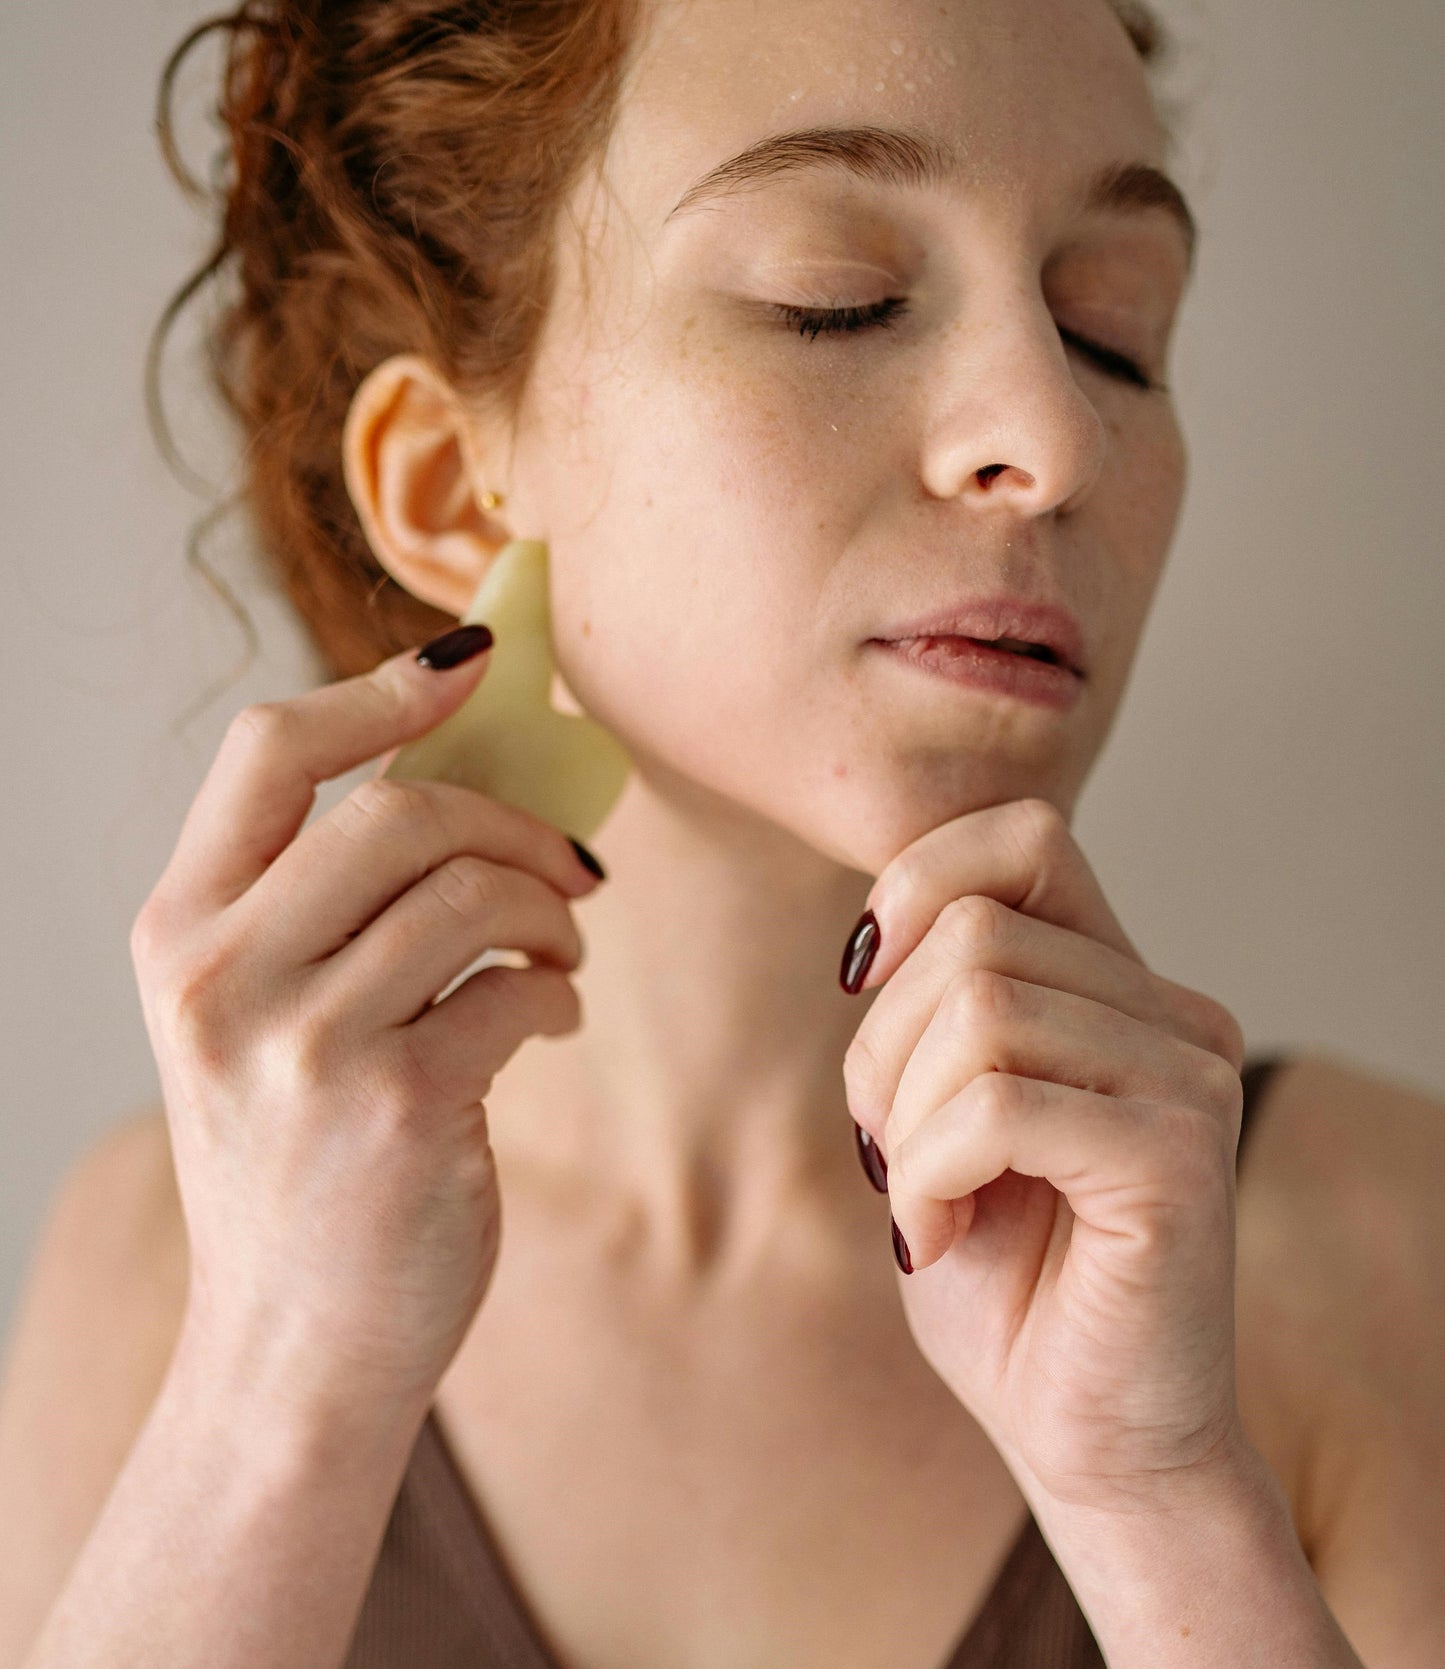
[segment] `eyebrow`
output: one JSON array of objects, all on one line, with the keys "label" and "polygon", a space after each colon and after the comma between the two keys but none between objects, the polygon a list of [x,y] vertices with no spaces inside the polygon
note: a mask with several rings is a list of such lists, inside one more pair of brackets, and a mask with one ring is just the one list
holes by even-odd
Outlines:
[{"label": "eyebrow", "polygon": [[[667,221],[702,205],[810,168],[833,167],[873,182],[900,187],[941,187],[954,184],[969,171],[959,153],[935,137],[889,127],[808,128],[766,137],[708,171],[686,191],[666,217]],[[1106,165],[1087,184],[1084,197],[1085,210],[1141,211],[1163,209],[1182,231],[1191,265],[1198,241],[1198,224],[1179,186],[1167,175],[1152,165],[1137,162]]]}]

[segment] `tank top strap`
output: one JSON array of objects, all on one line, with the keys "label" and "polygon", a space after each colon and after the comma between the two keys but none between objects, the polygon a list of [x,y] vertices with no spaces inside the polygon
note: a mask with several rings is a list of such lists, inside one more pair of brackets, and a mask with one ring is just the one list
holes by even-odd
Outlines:
[{"label": "tank top strap", "polygon": [[1238,1169],[1247,1137],[1257,1121],[1257,1113],[1267,1087],[1278,1072],[1289,1063],[1289,1058],[1283,1053],[1261,1055],[1245,1061],[1241,1074],[1244,1093],[1241,1120],[1241,1128],[1236,1163]]}]

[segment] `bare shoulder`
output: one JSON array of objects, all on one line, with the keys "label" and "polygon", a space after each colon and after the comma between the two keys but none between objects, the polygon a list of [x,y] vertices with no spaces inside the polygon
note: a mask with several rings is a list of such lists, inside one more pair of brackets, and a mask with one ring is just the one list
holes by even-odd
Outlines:
[{"label": "bare shoulder", "polygon": [[1242,1407],[1259,1409],[1261,1450],[1278,1453],[1301,1539],[1323,1592],[1364,1662],[1387,1669],[1445,1661],[1445,1586],[1440,1577],[1437,1552],[1445,1540],[1445,1229],[1437,1195],[1445,1175],[1445,1098],[1331,1054],[1315,1054],[1292,1061],[1271,1083],[1241,1169],[1238,1315]]},{"label": "bare shoulder", "polygon": [[123,1118],[83,1152],[56,1189],[34,1245],[6,1345],[0,1384],[0,1664],[19,1661],[86,1537],[160,1389],[180,1325],[188,1279],[185,1239],[163,1110],[154,1108]]}]

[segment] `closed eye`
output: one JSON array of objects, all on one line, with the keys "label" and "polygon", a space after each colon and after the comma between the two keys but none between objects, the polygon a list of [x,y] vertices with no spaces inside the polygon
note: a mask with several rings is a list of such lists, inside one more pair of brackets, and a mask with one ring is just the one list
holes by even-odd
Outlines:
[{"label": "closed eye", "polygon": [[1092,360],[1106,373],[1148,391],[1167,391],[1164,384],[1155,382],[1135,361],[1120,353],[1096,343],[1060,326],[1059,334],[1064,343],[1072,346]]},{"label": "closed eye", "polygon": [[[888,298],[875,304],[834,309],[810,308],[774,303],[772,309],[780,319],[801,334],[815,340],[821,334],[854,333],[871,328],[889,328],[908,313],[907,302],[901,298]],[[1061,341],[1087,356],[1103,373],[1147,391],[1167,392],[1166,386],[1153,380],[1137,363],[1125,355],[1059,326]]]},{"label": "closed eye", "polygon": [[819,334],[840,332],[850,333],[876,326],[889,327],[907,313],[907,303],[901,298],[887,298],[875,304],[834,309],[812,308],[775,304],[774,310],[781,319],[804,335],[808,335],[815,339]]}]

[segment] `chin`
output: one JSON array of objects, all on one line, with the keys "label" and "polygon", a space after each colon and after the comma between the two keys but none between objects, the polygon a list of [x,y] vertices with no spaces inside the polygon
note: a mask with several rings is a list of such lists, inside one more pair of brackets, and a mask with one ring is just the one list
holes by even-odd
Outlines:
[{"label": "chin", "polygon": [[1021,799],[1041,799],[1053,804],[1071,825],[1077,798],[1077,787],[1063,791],[1057,783],[1041,779],[1037,773],[1009,773],[1008,784],[983,785],[976,781],[966,790],[934,782],[924,791],[910,793],[900,785],[873,793],[855,784],[855,793],[834,798],[820,820],[814,806],[812,825],[799,831],[814,848],[840,865],[877,877],[900,853],[934,829],[979,811]]}]

